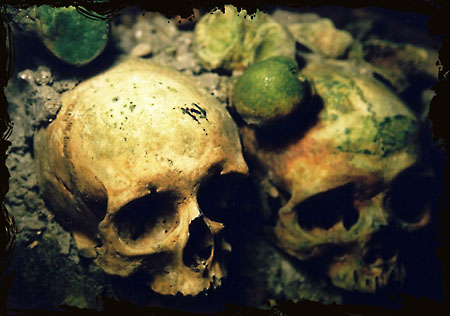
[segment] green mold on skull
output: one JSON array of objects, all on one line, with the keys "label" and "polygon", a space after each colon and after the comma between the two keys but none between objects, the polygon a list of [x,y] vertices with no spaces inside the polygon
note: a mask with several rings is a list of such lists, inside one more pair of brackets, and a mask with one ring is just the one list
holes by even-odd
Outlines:
[{"label": "green mold on skull", "polygon": [[413,139],[417,133],[418,125],[416,121],[403,115],[388,116],[381,122],[377,122],[368,116],[361,119],[361,124],[355,127],[346,129],[342,138],[343,140],[336,148],[343,152],[371,155],[379,155],[385,157],[408,146],[409,144],[413,143]]},{"label": "green mold on skull", "polygon": [[302,73],[311,81],[324,104],[324,108],[319,115],[324,126],[316,137],[330,140],[339,152],[357,155],[373,156],[377,162],[363,161],[367,158],[357,157],[352,160],[357,166],[366,166],[379,164],[380,158],[386,158],[408,147],[414,146],[414,138],[418,131],[416,118],[401,101],[398,97],[379,82],[367,76],[352,75],[341,66],[343,65],[330,62],[325,66],[320,63],[312,62],[302,69]]},{"label": "green mold on skull", "polygon": [[85,65],[100,55],[106,46],[108,39],[109,28],[107,21],[89,19],[78,12],[75,7],[63,7],[55,8],[48,5],[43,5],[27,9],[27,13],[33,22],[27,22],[26,29],[35,33],[42,40],[45,45],[56,57],[69,64],[77,66]]},{"label": "green mold on skull", "polygon": [[292,112],[296,107],[301,105],[303,100],[307,98],[309,94],[309,85],[305,77],[300,74],[297,64],[293,59],[282,56],[277,56],[254,64],[245,70],[242,76],[238,78],[233,90],[233,105],[241,116],[248,124],[261,125],[285,116]]},{"label": "green mold on skull", "polygon": [[323,85],[323,87],[327,89],[327,93],[321,96],[324,100],[328,107],[342,113],[347,113],[355,109],[349,99],[349,90],[350,86],[338,78],[328,77],[319,78],[314,82],[319,85]]},{"label": "green mold on skull", "polygon": [[405,147],[412,142],[415,135],[417,135],[418,129],[418,125],[416,121],[402,115],[397,115],[392,117],[386,117],[379,125],[379,136],[381,140],[382,149],[384,153],[384,155],[388,155]]},{"label": "green mold on skull", "polygon": [[[317,106],[317,115],[305,131],[300,134],[284,135],[290,139],[286,145],[276,147],[266,146],[265,140],[253,125],[241,125],[242,142],[250,161],[255,161],[255,177],[262,183],[261,190],[263,214],[273,214],[277,217],[275,225],[268,227],[269,235],[278,246],[291,256],[300,260],[318,259],[320,255],[328,256],[331,249],[341,249],[336,257],[330,256],[327,265],[327,273],[332,284],[345,290],[373,293],[388,284],[391,279],[401,280],[401,262],[397,260],[397,249],[393,249],[388,257],[376,258],[377,237],[393,222],[410,232],[429,224],[430,205],[418,205],[420,216],[400,219],[396,214],[397,210],[387,203],[392,198],[394,182],[401,181],[406,193],[397,204],[405,205],[405,209],[398,212],[409,213],[409,185],[419,178],[414,176],[410,181],[408,174],[417,167],[420,160],[420,148],[416,138],[419,123],[411,110],[389,89],[371,75],[355,72],[352,63],[321,58],[309,58],[301,71],[313,88],[309,106]],[[371,263],[361,259],[368,255],[375,257]],[[278,199],[279,207],[275,209],[269,202]]]},{"label": "green mold on skull", "polygon": [[278,23],[268,15],[258,10],[253,16],[247,15],[246,10],[237,11],[235,7],[231,5],[225,5],[225,14],[220,9],[205,15],[197,22],[194,32],[194,50],[201,64],[204,68],[209,70],[216,69],[221,67],[228,70],[243,69],[256,62],[264,60],[273,56],[281,55],[293,58],[295,57],[295,41],[285,26]]},{"label": "green mold on skull", "polygon": [[361,122],[359,125],[352,127],[347,127],[344,131],[342,138],[339,139],[340,143],[335,147],[340,151],[350,153],[362,154],[371,155],[376,155],[378,147],[376,143],[377,133],[378,129],[376,124],[370,116],[366,116],[361,118]]}]

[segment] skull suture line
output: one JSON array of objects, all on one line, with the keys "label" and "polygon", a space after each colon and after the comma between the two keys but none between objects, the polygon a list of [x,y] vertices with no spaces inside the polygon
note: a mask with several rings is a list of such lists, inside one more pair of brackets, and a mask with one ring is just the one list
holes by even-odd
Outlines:
[{"label": "skull suture line", "polygon": [[[351,63],[321,60],[315,63],[312,58],[301,72],[312,83],[314,94],[309,102],[288,120],[262,129],[247,125],[241,128],[243,147],[248,156],[250,164],[259,180],[266,212],[274,212],[273,227],[267,231],[277,245],[292,256],[301,260],[320,259],[332,283],[337,287],[364,292],[374,292],[379,288],[386,286],[391,278],[402,279],[403,271],[399,264],[396,244],[402,235],[395,227],[401,227],[403,232],[423,228],[429,221],[430,204],[426,193],[429,179],[419,168],[419,149],[416,141],[418,123],[411,111],[387,88],[371,77],[349,71]],[[285,141],[276,137],[287,137]]]},{"label": "skull suture line", "polygon": [[46,128],[39,131],[35,137],[35,158],[41,174],[44,198],[60,223],[74,235],[79,250],[93,259],[107,273],[125,277],[137,271],[146,271],[151,289],[162,294],[174,294],[195,295],[206,289],[218,287],[225,275],[223,254],[231,249],[221,236],[223,224],[208,218],[207,210],[198,205],[203,185],[215,177],[222,178],[232,174],[247,174],[247,165],[243,160],[237,127],[223,106],[210,96],[203,95],[180,73],[142,59],[129,59],[107,71],[82,83],[62,96],[62,107],[56,119]]}]

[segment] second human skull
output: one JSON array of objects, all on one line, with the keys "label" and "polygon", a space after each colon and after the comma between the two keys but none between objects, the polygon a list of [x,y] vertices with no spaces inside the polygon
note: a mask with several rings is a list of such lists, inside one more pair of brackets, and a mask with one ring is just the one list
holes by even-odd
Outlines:
[{"label": "second human skull", "polygon": [[56,119],[46,128],[39,131],[35,137],[35,156],[41,175],[44,198],[60,223],[74,235],[79,250],[92,259],[107,273],[126,277],[138,271],[144,272],[152,289],[161,294],[173,294],[195,295],[204,290],[218,286],[225,275],[224,254],[230,247],[222,237],[223,222],[215,221],[216,202],[210,202],[208,190],[227,182],[222,180],[232,175],[247,174],[247,166],[243,159],[237,128],[224,107],[211,97],[201,93],[180,73],[141,59],[130,59],[120,63],[104,73],[85,81],[62,97],[62,107]]},{"label": "second human skull", "polygon": [[263,129],[246,126],[241,127],[244,149],[251,167],[257,175],[261,188],[266,214],[272,212],[273,226],[267,231],[277,245],[292,256],[303,261],[318,258],[334,286],[353,291],[373,292],[386,285],[395,276],[401,279],[403,271],[398,261],[398,243],[401,237],[428,224],[430,217],[430,206],[428,196],[430,178],[418,167],[420,158],[417,140],[418,122],[413,114],[398,97],[371,76],[357,73],[349,63],[310,59],[302,72],[312,84],[316,94],[288,121]]}]

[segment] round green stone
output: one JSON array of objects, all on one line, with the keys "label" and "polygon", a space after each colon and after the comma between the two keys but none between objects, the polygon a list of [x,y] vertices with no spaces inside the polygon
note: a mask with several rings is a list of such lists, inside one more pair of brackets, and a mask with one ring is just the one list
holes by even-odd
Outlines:
[{"label": "round green stone", "polygon": [[58,58],[69,64],[79,66],[85,65],[97,57],[104,49],[108,41],[109,26],[107,21],[90,19],[77,12],[76,7],[63,7],[55,8],[47,5],[43,5],[36,8],[33,14],[38,23],[37,28],[37,35],[41,38],[48,49]]},{"label": "round green stone", "polygon": [[237,111],[247,124],[262,125],[266,123],[286,116],[302,103],[302,100],[307,96],[309,89],[309,85],[305,77],[300,74],[298,66],[295,60],[282,56],[276,56],[254,64],[247,68],[242,75],[235,83],[233,91],[233,105]]}]

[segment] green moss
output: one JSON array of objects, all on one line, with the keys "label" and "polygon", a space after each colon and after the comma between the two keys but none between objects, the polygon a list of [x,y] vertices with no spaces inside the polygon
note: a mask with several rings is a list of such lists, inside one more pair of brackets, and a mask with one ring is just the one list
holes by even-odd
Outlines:
[{"label": "green moss", "polygon": [[386,156],[407,146],[413,139],[417,133],[418,125],[416,121],[402,115],[397,115],[392,117],[386,117],[383,122],[379,123],[379,138],[384,155]]},{"label": "green moss", "polygon": [[342,140],[336,147],[339,151],[358,154],[387,156],[405,147],[413,142],[413,139],[417,133],[417,121],[402,115],[397,115],[390,117],[386,117],[382,122],[376,123],[371,117],[367,116],[361,119],[361,125],[344,129],[344,133],[337,138]]},{"label": "green moss", "polygon": [[107,43],[109,30],[107,21],[94,20],[86,17],[77,12],[75,7],[64,7],[56,8],[46,5],[36,7],[33,11],[33,15],[37,22],[36,32],[43,41],[47,48],[57,57],[67,63],[73,65],[80,66],[88,63],[97,57],[104,49]]},{"label": "green moss", "polygon": [[[288,115],[297,106],[302,102],[309,93],[309,83],[299,73],[298,65],[293,59],[282,56],[277,56],[255,64],[249,67],[237,81],[234,86],[233,93],[233,105],[244,120],[249,124],[261,125],[269,121]],[[303,80],[298,80],[300,76]]]},{"label": "green moss", "polygon": [[352,103],[349,98],[350,92],[354,87],[348,79],[339,75],[337,78],[331,77],[327,76],[319,76],[314,79],[314,83],[325,103],[331,109],[337,110],[342,113],[348,113],[354,110],[354,107]]},{"label": "green moss", "polygon": [[339,151],[350,153],[355,153],[359,154],[372,155],[376,154],[378,146],[376,143],[376,138],[378,131],[376,124],[370,116],[366,116],[361,119],[359,126],[354,126],[345,129],[343,134],[339,135],[340,136],[335,138],[341,141],[339,143],[336,147]]}]

